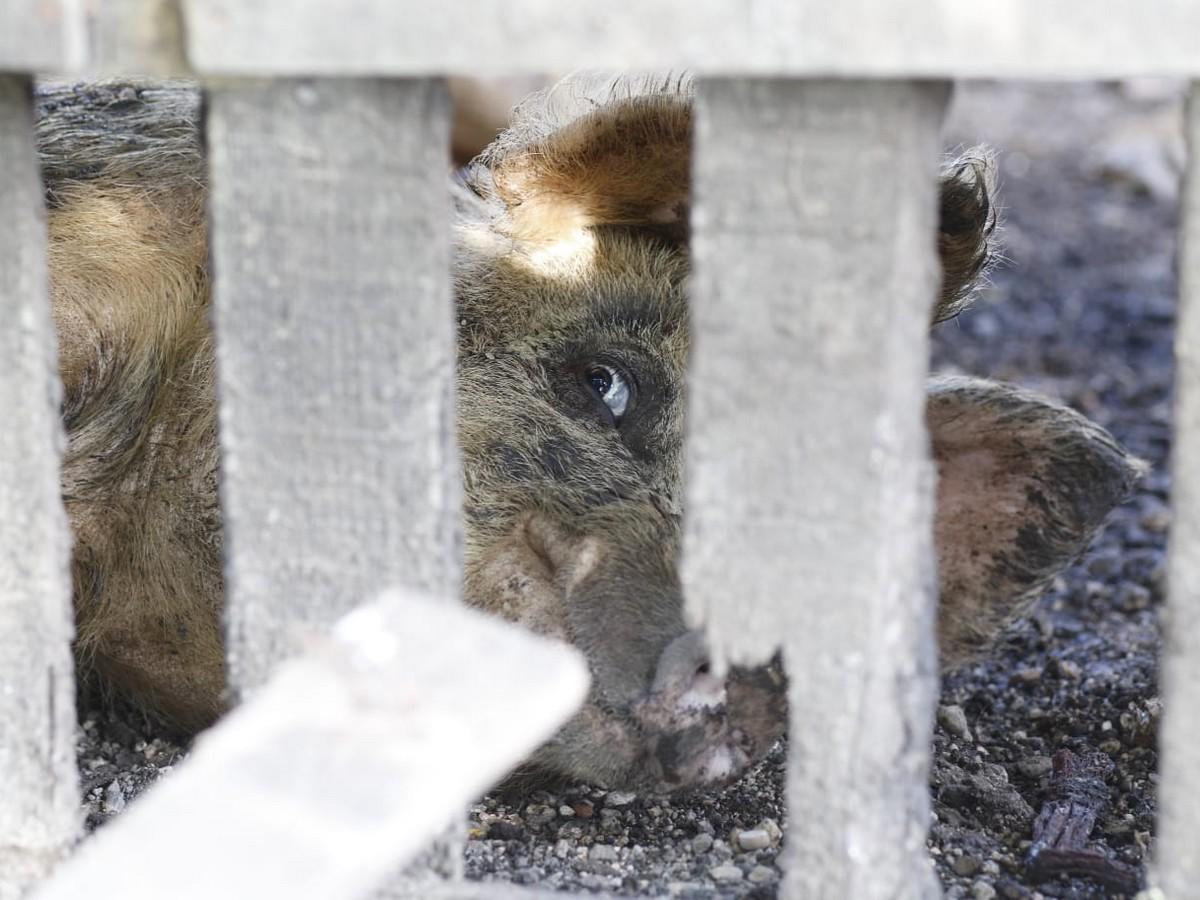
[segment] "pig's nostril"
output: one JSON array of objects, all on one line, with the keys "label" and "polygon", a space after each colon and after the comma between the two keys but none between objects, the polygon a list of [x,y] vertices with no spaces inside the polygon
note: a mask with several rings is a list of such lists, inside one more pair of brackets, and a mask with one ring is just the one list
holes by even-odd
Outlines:
[{"label": "pig's nostril", "polygon": [[711,672],[711,667],[709,662],[705,661],[698,666],[696,670],[696,676],[702,676],[709,675]]}]

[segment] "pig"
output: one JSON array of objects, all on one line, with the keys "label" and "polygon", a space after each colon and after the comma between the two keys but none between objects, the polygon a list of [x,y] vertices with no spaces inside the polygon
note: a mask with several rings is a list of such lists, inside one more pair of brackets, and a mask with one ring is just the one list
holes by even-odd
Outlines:
[{"label": "pig", "polygon": [[[679,575],[688,330],[688,216],[692,91],[686,77],[572,81],[521,103],[508,127],[449,187],[455,202],[453,277],[458,326],[457,428],[464,477],[464,600],[474,607],[577,647],[587,659],[593,683],[583,708],[529,760],[529,771],[648,792],[700,789],[726,784],[767,751],[786,728],[785,679],[777,663],[719,674],[709,665],[703,635],[685,622]],[[109,83],[44,89],[38,97],[38,131],[49,213],[49,257],[67,446],[62,473],[63,496],[74,538],[72,565],[78,670],[87,683],[128,698],[172,728],[194,732],[215,720],[227,705],[222,637],[222,540],[202,145],[197,91],[187,84]],[[927,420],[938,473],[935,532],[940,598],[937,633],[943,667],[980,652],[1085,547],[1110,510],[1129,493],[1144,467],[1084,416],[1019,388],[973,378],[939,378],[929,383]],[[939,253],[943,284],[929,316],[934,324],[959,313],[994,255],[996,216],[990,162],[984,153],[947,162],[940,177]]]}]

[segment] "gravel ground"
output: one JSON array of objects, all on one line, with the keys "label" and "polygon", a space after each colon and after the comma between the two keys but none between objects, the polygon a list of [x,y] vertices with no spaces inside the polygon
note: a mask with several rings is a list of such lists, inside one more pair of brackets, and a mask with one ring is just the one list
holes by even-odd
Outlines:
[{"label": "gravel ground", "polygon": [[[1156,81],[1110,85],[970,85],[961,90],[947,128],[952,143],[988,143],[999,151],[1008,263],[994,274],[992,286],[977,307],[939,329],[934,338],[934,367],[1023,383],[1066,401],[1102,424],[1154,467],[1135,498],[1120,510],[1087,555],[1065,574],[1029,618],[1011,627],[991,657],[945,676],[935,741],[930,851],[949,898],[1126,897],[1092,878],[1057,878],[1037,884],[1026,866],[1037,811],[1056,791],[1052,760],[1066,748],[1082,759],[1100,753],[1112,762],[1103,787],[1110,794],[1091,834],[1094,848],[1140,872],[1152,852],[1158,711],[1157,661],[1170,481],[1166,466],[1170,439],[1171,339],[1175,292],[1173,262],[1181,148],[1181,87]],[[782,791],[783,751],[779,748],[743,780],[717,795],[669,801],[576,786],[550,793],[487,796],[470,810],[465,866],[469,878],[617,893],[693,897],[773,897],[780,877],[775,863],[785,819]],[[84,714],[79,754],[89,826],[106,821],[178,761],[185,752],[126,709],[92,709]]]}]

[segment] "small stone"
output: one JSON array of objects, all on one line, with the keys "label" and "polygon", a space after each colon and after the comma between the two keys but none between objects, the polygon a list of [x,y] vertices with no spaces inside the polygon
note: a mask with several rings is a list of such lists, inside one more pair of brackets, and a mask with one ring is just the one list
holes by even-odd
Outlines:
[{"label": "small stone", "polygon": [[776,847],[782,840],[783,833],[779,825],[771,818],[764,818],[756,827],[766,832],[770,838],[771,844]]},{"label": "small stone", "polygon": [[524,816],[526,823],[532,827],[540,827],[547,824],[555,818],[556,814],[555,810],[548,806],[537,804],[532,804],[526,808]]},{"label": "small stone", "polygon": [[1052,768],[1052,761],[1049,756],[1041,755],[1035,755],[1020,760],[1017,764],[1017,770],[1024,776],[1031,779],[1039,779],[1049,773]]},{"label": "small stone", "polygon": [[755,884],[769,883],[777,879],[778,875],[774,869],[763,865],[756,865],[750,872],[747,877],[749,881]]},{"label": "small stone", "polygon": [[1143,514],[1139,521],[1143,528],[1152,533],[1161,534],[1167,531],[1171,522],[1171,512],[1166,506],[1157,506]]},{"label": "small stone", "polygon": [[1060,659],[1056,661],[1056,668],[1059,675],[1064,679],[1073,681],[1078,680],[1082,675],[1082,669],[1078,664],[1070,660]]},{"label": "small stone", "polygon": [[626,806],[632,803],[636,798],[636,794],[632,792],[613,791],[606,796],[606,805],[617,807]]},{"label": "small stone", "polygon": [[585,799],[576,801],[572,806],[573,814],[580,818],[587,819],[592,817],[594,813],[594,805],[589,801]]},{"label": "small stone", "polygon": [[126,798],[122,787],[119,781],[115,780],[109,784],[104,793],[104,806],[105,812],[114,814],[119,813],[125,809],[126,803]]},{"label": "small stone", "polygon": [[1142,585],[1134,583],[1126,583],[1119,588],[1116,597],[1117,604],[1123,611],[1132,612],[1147,609],[1151,604],[1152,593],[1149,589]]},{"label": "small stone", "polygon": [[1028,667],[1017,670],[1012,676],[1015,681],[1021,684],[1032,684],[1040,681],[1043,675],[1043,669],[1040,667]]},{"label": "small stone", "polygon": [[968,876],[977,873],[981,867],[981,861],[976,857],[969,854],[965,854],[954,859],[951,864],[955,873],[961,876]]},{"label": "small stone", "polygon": [[770,836],[766,830],[756,828],[742,831],[734,831],[730,840],[739,851],[746,852],[764,849],[771,845]]},{"label": "small stone", "polygon": [[501,840],[505,841],[514,840],[523,840],[526,834],[522,828],[514,824],[502,820],[492,821],[488,828],[487,837],[490,840]]},{"label": "small stone", "polygon": [[559,815],[565,818],[576,815],[575,808],[564,804],[559,807],[558,810]]},{"label": "small stone", "polygon": [[965,740],[971,740],[971,734],[965,713],[961,707],[957,705],[938,706],[937,719],[939,723],[948,733]]},{"label": "small stone", "polygon": [[971,890],[971,897],[975,900],[993,900],[996,896],[996,890],[991,884],[982,880],[980,880],[973,883]]},{"label": "small stone", "polygon": [[709,869],[709,874],[712,879],[719,883],[730,883],[740,881],[744,878],[742,871],[737,866],[730,864],[724,864]]},{"label": "small stone", "polygon": [[559,859],[566,859],[571,851],[571,843],[565,839],[560,839],[556,842],[554,852],[556,857]]},{"label": "small stone", "polygon": [[618,861],[619,855],[616,846],[608,844],[593,844],[588,853],[590,862],[603,862],[608,863]]},{"label": "small stone", "polygon": [[713,842],[713,837],[706,833],[701,832],[694,837],[691,842],[692,851],[696,854],[702,854],[707,852],[712,848]]}]

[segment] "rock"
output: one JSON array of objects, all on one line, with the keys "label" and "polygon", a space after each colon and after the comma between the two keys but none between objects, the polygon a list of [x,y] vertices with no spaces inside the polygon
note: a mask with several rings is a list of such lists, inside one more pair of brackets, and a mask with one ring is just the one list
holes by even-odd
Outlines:
[{"label": "rock", "polygon": [[608,863],[616,862],[619,857],[618,849],[614,846],[609,844],[593,844],[590,849],[588,855],[589,861],[595,863],[597,862]]},{"label": "rock", "polygon": [[103,801],[104,811],[111,814],[115,814],[119,813],[125,809],[127,801],[123,788],[118,780],[113,780],[105,790]]},{"label": "rock", "polygon": [[1171,514],[1169,508],[1164,505],[1159,505],[1143,514],[1139,521],[1142,527],[1151,533],[1158,534],[1166,533],[1171,523]]},{"label": "rock", "polygon": [[556,814],[555,810],[548,806],[539,804],[532,804],[525,809],[524,818],[526,822],[529,826],[537,828],[547,824],[555,818]]},{"label": "rock", "polygon": [[632,803],[636,798],[636,794],[632,792],[611,791],[605,798],[606,805],[616,807],[626,806]]},{"label": "rock", "polygon": [[1146,587],[1140,584],[1132,583],[1126,583],[1121,585],[1117,592],[1116,601],[1118,607],[1127,612],[1133,612],[1148,608],[1151,604],[1152,592]]},{"label": "rock", "polygon": [[937,722],[950,734],[968,741],[972,739],[966,716],[961,706],[955,705],[938,706],[937,715]]},{"label": "rock", "polygon": [[1050,772],[1052,767],[1052,761],[1049,756],[1041,755],[1037,755],[1024,758],[1017,763],[1017,770],[1026,777],[1033,779],[1039,779]]},{"label": "rock", "polygon": [[975,900],[993,900],[996,896],[996,890],[991,884],[982,880],[980,880],[973,883],[971,890],[971,897]]},{"label": "rock", "polygon": [[574,802],[571,808],[575,816],[579,818],[586,819],[591,818],[594,813],[594,805],[589,801],[585,799]]},{"label": "rock", "polygon": [[1054,666],[1057,673],[1060,677],[1066,680],[1075,681],[1079,680],[1082,675],[1082,669],[1078,664],[1070,660],[1062,659],[1057,659]]},{"label": "rock", "polygon": [[565,818],[575,816],[576,812],[575,808],[564,804],[559,807],[558,810],[559,815]]},{"label": "rock", "polygon": [[772,882],[778,878],[778,873],[773,869],[767,866],[761,865],[756,865],[750,872],[747,877],[749,881],[755,884],[762,884]]},{"label": "rock", "polygon": [[756,827],[764,831],[769,835],[772,846],[776,846],[782,841],[783,833],[779,825],[771,818],[764,818]]},{"label": "rock", "polygon": [[731,842],[738,850],[745,852],[765,849],[771,845],[771,838],[767,831],[763,829],[756,828],[742,831],[735,830],[731,836]]},{"label": "rock", "polygon": [[1043,669],[1040,667],[1027,667],[1018,670],[1012,675],[1013,680],[1021,684],[1032,684],[1040,681],[1043,675]]},{"label": "rock", "polygon": [[744,878],[742,871],[737,866],[727,863],[709,869],[709,874],[712,879],[719,883],[730,883],[740,881]]},{"label": "rock", "polygon": [[977,873],[981,868],[981,861],[975,856],[968,854],[963,854],[952,861],[951,865],[956,874],[963,876],[968,876]]},{"label": "rock", "polygon": [[499,820],[491,823],[488,828],[487,834],[487,838],[491,840],[500,840],[504,841],[517,840],[523,840],[526,836],[523,828],[509,822]]},{"label": "rock", "polygon": [[708,852],[712,848],[713,842],[713,837],[707,833],[701,832],[694,837],[691,842],[691,846],[694,853],[701,854]]}]

